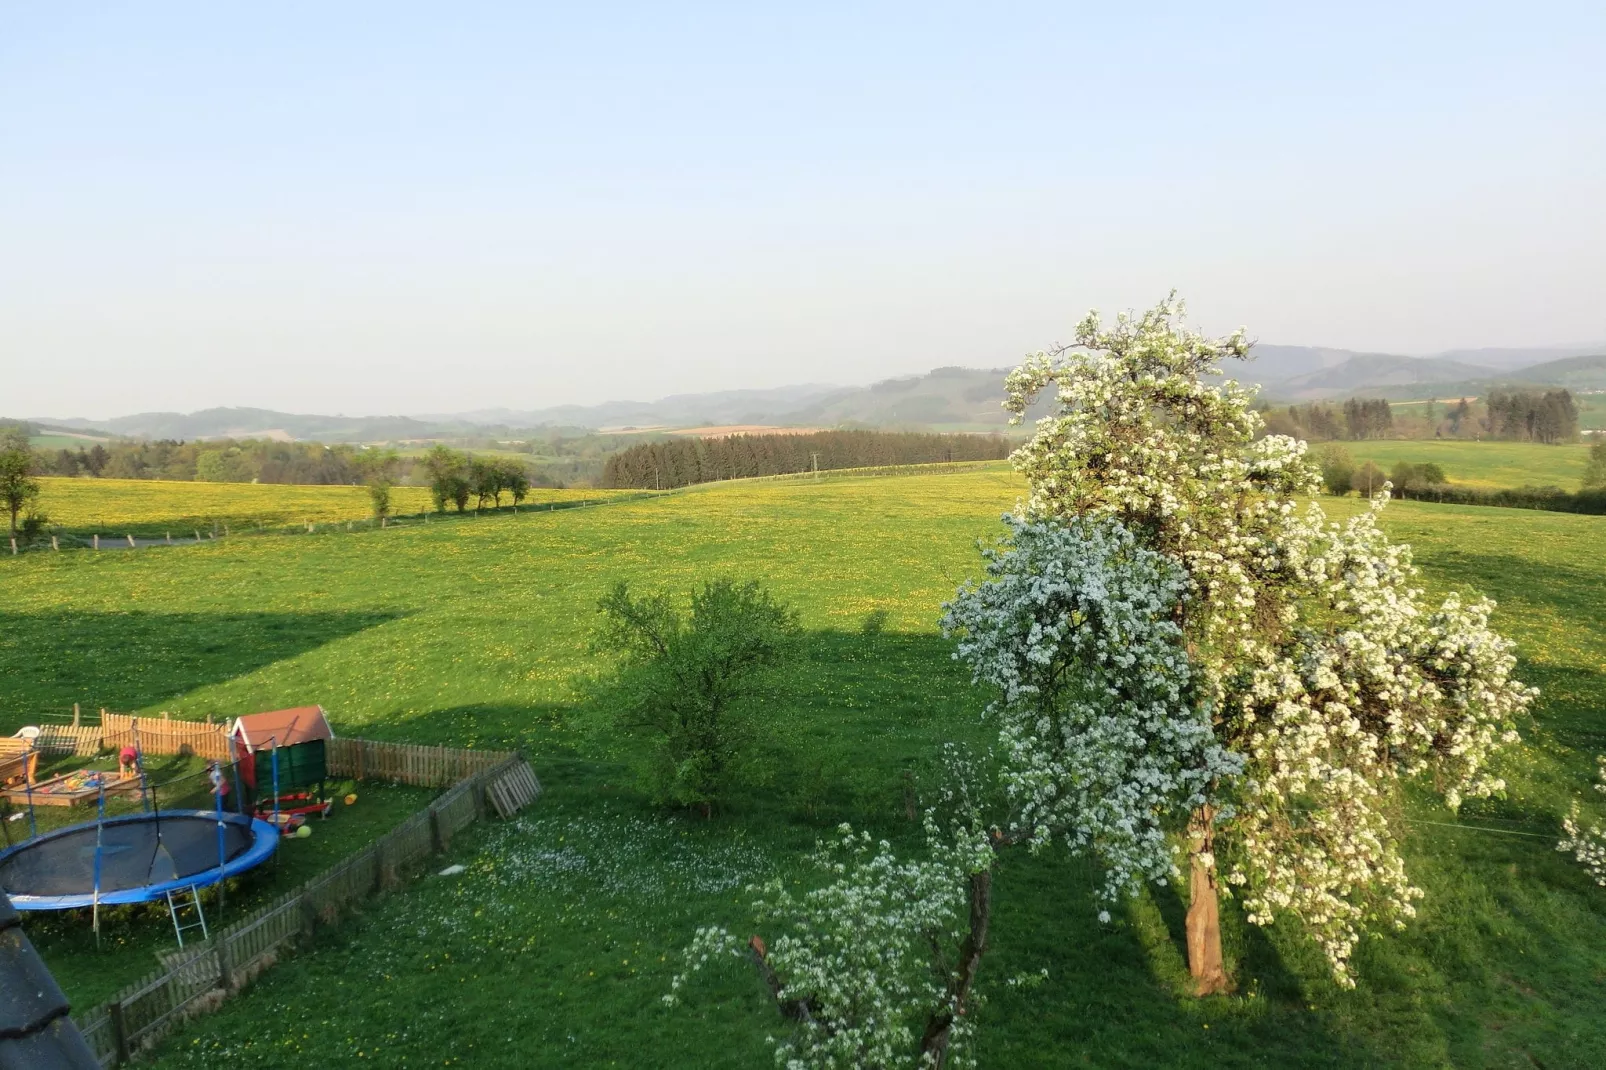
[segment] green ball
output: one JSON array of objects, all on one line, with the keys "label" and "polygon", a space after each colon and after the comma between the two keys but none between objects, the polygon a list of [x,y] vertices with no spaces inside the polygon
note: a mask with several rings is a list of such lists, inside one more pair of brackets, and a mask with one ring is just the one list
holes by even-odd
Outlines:
[{"label": "green ball", "polygon": [[308,838],[312,835],[312,830],[310,826],[304,824],[295,831],[295,837],[303,839]]}]

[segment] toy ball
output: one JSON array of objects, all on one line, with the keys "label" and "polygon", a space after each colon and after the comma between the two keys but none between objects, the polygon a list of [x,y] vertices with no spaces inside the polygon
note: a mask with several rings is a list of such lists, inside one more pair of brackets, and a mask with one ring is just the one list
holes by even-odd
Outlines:
[{"label": "toy ball", "polygon": [[349,793],[344,798],[345,805],[353,805],[357,800],[358,796],[354,793]]},{"label": "toy ball", "polygon": [[303,825],[298,828],[294,834],[296,838],[304,839],[309,838],[312,834],[311,826]]}]

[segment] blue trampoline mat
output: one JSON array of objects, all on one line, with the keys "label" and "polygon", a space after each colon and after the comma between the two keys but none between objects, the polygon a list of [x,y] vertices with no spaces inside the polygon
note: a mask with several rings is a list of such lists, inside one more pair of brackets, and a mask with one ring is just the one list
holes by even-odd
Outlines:
[{"label": "blue trampoline mat", "polygon": [[99,854],[99,904],[104,905],[132,904],[163,898],[168,891],[184,887],[209,885],[257,866],[275,851],[279,836],[269,822],[237,814],[201,810],[175,810],[124,816],[89,822],[54,831],[0,853],[0,885],[17,909],[68,909],[92,906],[96,900],[96,858]]}]

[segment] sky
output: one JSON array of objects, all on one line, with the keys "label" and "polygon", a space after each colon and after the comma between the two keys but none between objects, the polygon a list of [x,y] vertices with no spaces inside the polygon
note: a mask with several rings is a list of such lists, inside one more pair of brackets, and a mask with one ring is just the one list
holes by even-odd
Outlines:
[{"label": "sky", "polygon": [[1000,366],[1070,335],[1083,313],[1149,306],[1176,288],[1204,330],[1246,327],[1262,341],[1420,354],[1461,347],[1590,343],[1606,337],[1606,4],[1444,4],[811,4],[161,3],[38,4],[0,0],[0,416],[90,416],[235,405],[353,415],[521,408],[794,383],[862,383],[946,365]]}]

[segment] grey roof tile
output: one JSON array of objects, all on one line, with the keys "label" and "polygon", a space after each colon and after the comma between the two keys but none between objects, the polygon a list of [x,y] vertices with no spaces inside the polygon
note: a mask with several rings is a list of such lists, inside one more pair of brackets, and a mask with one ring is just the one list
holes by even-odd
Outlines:
[{"label": "grey roof tile", "polygon": [[84,1070],[100,1066],[70,1018],[65,997],[21,929],[19,917],[5,896],[0,894],[0,1070]]}]

